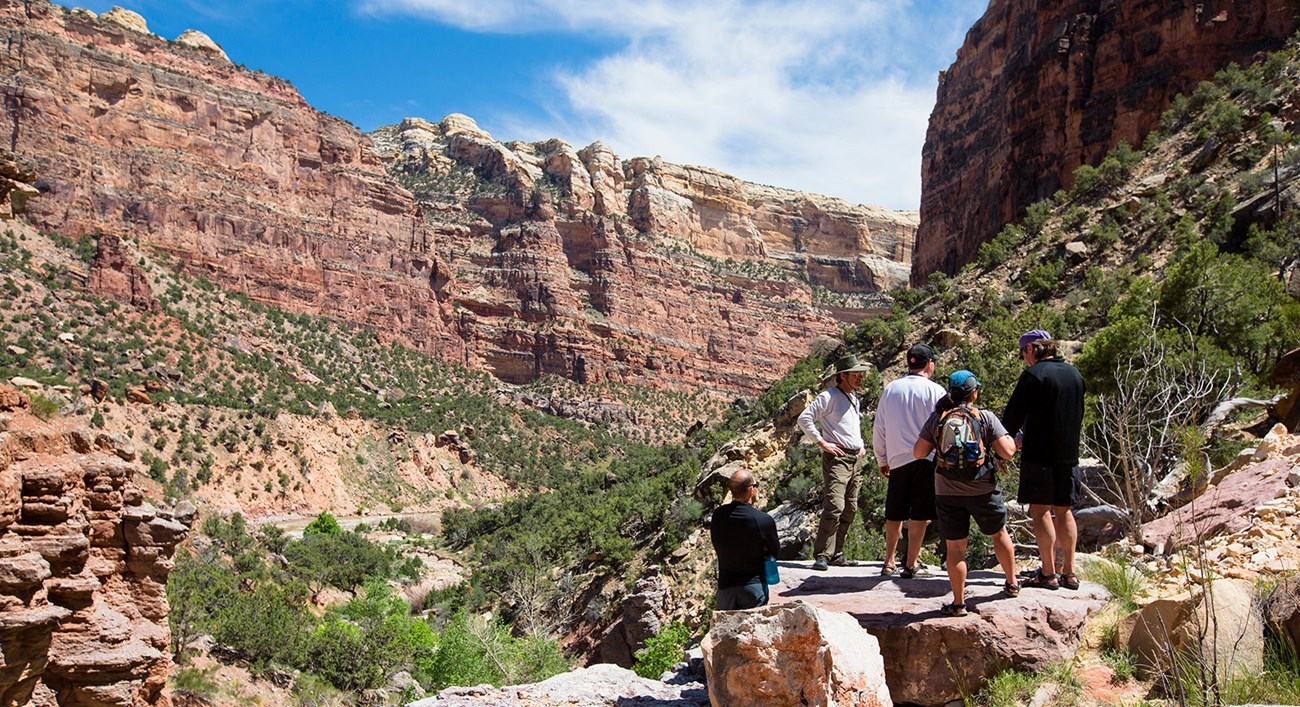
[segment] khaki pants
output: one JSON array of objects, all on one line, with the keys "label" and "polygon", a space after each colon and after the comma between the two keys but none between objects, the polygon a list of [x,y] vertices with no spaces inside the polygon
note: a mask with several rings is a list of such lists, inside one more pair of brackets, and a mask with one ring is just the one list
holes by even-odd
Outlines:
[{"label": "khaki pants", "polygon": [[856,513],[861,483],[859,457],[852,453],[837,457],[823,453],[823,505],[820,523],[814,545],[814,557],[833,558],[843,553],[847,534]]}]

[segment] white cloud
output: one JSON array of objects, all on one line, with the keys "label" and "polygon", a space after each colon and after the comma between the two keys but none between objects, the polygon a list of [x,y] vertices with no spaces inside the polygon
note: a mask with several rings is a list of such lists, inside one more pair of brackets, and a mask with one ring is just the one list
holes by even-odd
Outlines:
[{"label": "white cloud", "polygon": [[555,69],[552,74],[560,99],[545,116],[477,117],[519,138],[533,140],[557,135],[579,145],[599,139],[624,157],[659,154],[669,161],[710,166],[755,181],[899,208],[916,208],[919,202],[921,150],[939,69],[945,68],[978,10],[967,0],[928,2],[900,0],[611,0],[604,2],[568,2],[556,0],[360,0],[363,12],[416,14],[468,30],[519,33],[540,31],[593,33],[622,40],[620,49],[578,69]]}]

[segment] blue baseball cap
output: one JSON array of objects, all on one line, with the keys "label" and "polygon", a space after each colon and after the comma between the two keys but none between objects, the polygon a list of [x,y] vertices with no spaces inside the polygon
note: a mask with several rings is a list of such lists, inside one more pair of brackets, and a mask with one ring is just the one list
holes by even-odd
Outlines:
[{"label": "blue baseball cap", "polygon": [[970,394],[972,390],[978,389],[979,385],[979,378],[975,378],[975,374],[964,368],[948,377],[948,391],[953,393],[953,398],[961,399]]}]

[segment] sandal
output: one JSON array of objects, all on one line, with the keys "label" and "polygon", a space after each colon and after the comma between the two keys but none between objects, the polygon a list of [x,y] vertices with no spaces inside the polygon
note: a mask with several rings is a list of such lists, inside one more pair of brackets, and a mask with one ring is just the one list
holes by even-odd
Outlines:
[{"label": "sandal", "polygon": [[1006,582],[1004,585],[1004,593],[1008,596],[1013,598],[1018,596],[1021,589],[1020,585],[1010,582]]},{"label": "sandal", "polygon": [[880,574],[882,576],[890,576],[896,573],[897,569],[895,565],[887,564],[882,567]]},{"label": "sandal", "polygon": [[900,578],[905,579],[912,579],[916,577],[926,577],[932,574],[926,566],[918,562],[918,564],[914,567],[905,567],[900,574]]},{"label": "sandal", "polygon": [[1040,569],[1037,573],[1025,579],[1021,584],[1026,587],[1048,589],[1051,590],[1057,590],[1060,586],[1056,574],[1044,575]]},{"label": "sandal", "polygon": [[968,612],[964,603],[949,603],[951,604],[946,604],[941,607],[941,613],[946,616],[955,617],[966,616]]},{"label": "sandal", "polygon": [[1079,581],[1077,577],[1074,573],[1064,573],[1059,576],[1059,586],[1072,590],[1077,590],[1079,587]]}]

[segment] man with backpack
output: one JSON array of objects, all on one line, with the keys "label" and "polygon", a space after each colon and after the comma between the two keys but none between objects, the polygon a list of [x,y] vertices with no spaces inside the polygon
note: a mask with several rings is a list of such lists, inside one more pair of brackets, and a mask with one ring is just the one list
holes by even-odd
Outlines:
[{"label": "man with backpack", "polygon": [[[1032,330],[1019,337],[1020,355],[1026,365],[1008,402],[1003,417],[1010,435],[1023,430],[1023,441],[1017,436],[1017,447],[1021,450],[1019,501],[1028,505],[1040,554],[1041,568],[1023,583],[1028,587],[1078,589],[1079,582],[1073,570],[1077,531],[1072,509],[1077,502],[1080,487],[1078,464],[1084,405],[1085,382],[1077,369],[1064,361],[1049,333],[1042,330]],[[1061,551],[1060,577],[1056,574],[1055,549],[1058,545]]]},{"label": "man with backpack", "polygon": [[934,452],[936,522],[947,547],[947,570],[953,595],[953,602],[940,609],[946,616],[964,616],[967,612],[964,599],[964,589],[967,573],[966,555],[970,522],[973,517],[980,530],[991,538],[996,556],[1005,576],[1004,593],[1011,597],[1018,596],[1020,588],[1016,581],[1014,546],[1006,528],[1007,510],[995,477],[996,467],[995,458],[1010,459],[1015,453],[1015,442],[993,412],[976,408],[980,383],[970,371],[960,370],[950,375],[948,393],[922,428],[913,452],[914,458],[923,459]]},{"label": "man with backpack", "polygon": [[798,424],[807,438],[815,442],[822,452],[823,482],[823,505],[821,518],[814,544],[814,570],[825,571],[832,565],[853,565],[843,555],[846,537],[856,513],[861,482],[859,460],[865,453],[861,429],[860,402],[854,393],[861,384],[871,365],[858,362],[856,356],[849,354],[839,358],[833,365],[835,384],[815,397],[798,417]]},{"label": "man with backpack", "polygon": [[882,575],[891,575],[896,571],[895,556],[903,521],[907,521],[908,537],[902,578],[907,579],[928,573],[917,562],[928,524],[935,518],[934,495],[935,482],[933,462],[930,458],[913,459],[913,449],[924,424],[934,411],[937,403],[945,394],[943,387],[931,380],[935,365],[934,351],[926,344],[916,344],[907,353],[908,374],[889,383],[882,392],[873,424],[873,449],[881,474],[888,479],[885,507],[885,549]]}]

